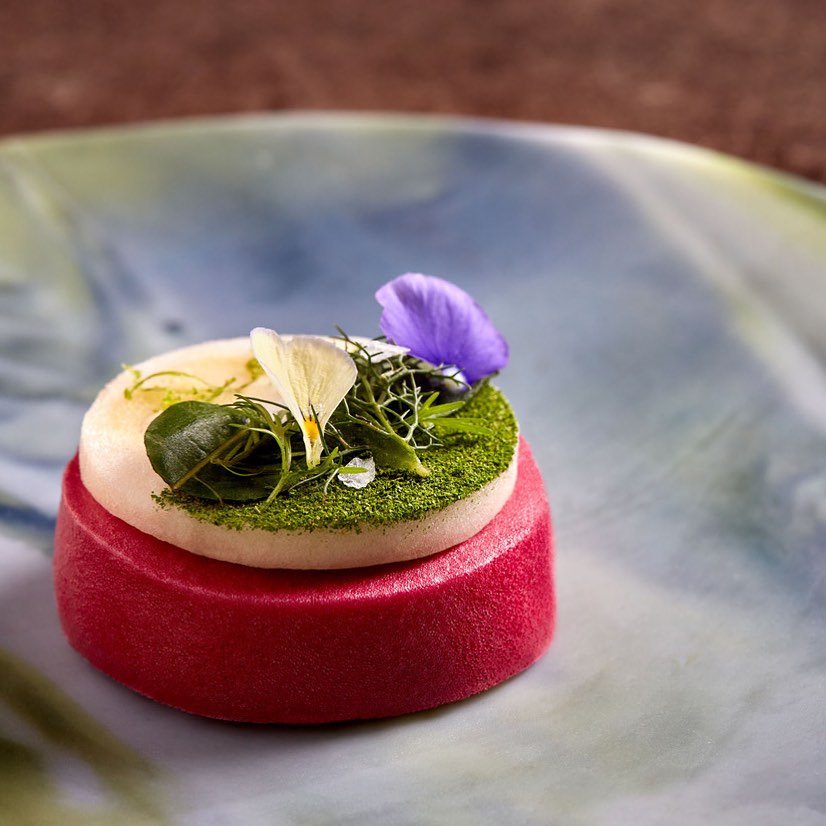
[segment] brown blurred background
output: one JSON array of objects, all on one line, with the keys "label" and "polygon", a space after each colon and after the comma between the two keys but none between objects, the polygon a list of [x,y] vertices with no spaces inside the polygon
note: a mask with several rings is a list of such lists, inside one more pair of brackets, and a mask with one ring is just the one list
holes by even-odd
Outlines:
[{"label": "brown blurred background", "polygon": [[0,134],[223,113],[293,109],[379,110],[454,113],[636,130],[708,146],[826,182],[826,4],[825,0],[422,0],[415,2],[343,0],[0,0]]}]

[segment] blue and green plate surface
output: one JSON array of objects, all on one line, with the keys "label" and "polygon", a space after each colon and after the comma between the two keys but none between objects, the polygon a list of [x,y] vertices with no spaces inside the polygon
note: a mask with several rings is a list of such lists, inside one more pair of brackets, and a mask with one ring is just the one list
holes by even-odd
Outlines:
[{"label": "blue and green plate surface", "polygon": [[[722,156],[638,136],[573,129],[405,117],[294,115],[206,121],[7,140],[0,145],[0,821],[4,824],[237,824],[571,824],[826,824],[826,190]],[[76,448],[81,416],[100,386],[125,364],[191,342],[244,334],[259,324],[285,332],[377,334],[374,289],[405,270],[431,273],[456,281],[479,300],[511,343],[511,363],[500,380],[540,461],[555,518],[559,607],[557,636],[548,654],[527,672],[474,699],[401,719],[313,728],[256,727],[205,721],[154,704],[94,672],[63,640],[54,608],[49,557],[62,468]]]}]

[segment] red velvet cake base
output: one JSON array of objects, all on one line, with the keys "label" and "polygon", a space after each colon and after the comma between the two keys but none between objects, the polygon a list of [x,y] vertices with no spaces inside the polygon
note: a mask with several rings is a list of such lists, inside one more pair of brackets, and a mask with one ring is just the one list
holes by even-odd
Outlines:
[{"label": "red velvet cake base", "polygon": [[254,722],[313,723],[399,715],[462,699],[497,684],[531,665],[549,645],[554,625],[551,525],[541,477],[525,442],[521,442],[517,486],[503,510],[476,536],[446,551],[420,560],[368,568],[327,571],[299,571],[254,569],[197,556],[142,533],[105,511],[82,485],[76,458],[67,467],[57,528],[54,567],[59,614],[70,644],[96,667],[127,686],[162,703],[208,717]]}]

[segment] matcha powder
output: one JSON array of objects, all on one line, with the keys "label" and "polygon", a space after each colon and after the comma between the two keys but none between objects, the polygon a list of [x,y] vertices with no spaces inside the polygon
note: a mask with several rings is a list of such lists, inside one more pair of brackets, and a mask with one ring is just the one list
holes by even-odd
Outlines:
[{"label": "matcha powder", "polygon": [[517,443],[518,427],[510,406],[500,391],[486,384],[455,417],[476,419],[492,432],[490,436],[459,434],[444,437],[445,446],[421,451],[420,457],[431,473],[424,478],[397,471],[379,470],[375,479],[363,489],[349,488],[335,480],[324,490],[324,480],[315,480],[297,487],[270,504],[263,502],[241,503],[215,503],[166,491],[156,498],[163,507],[182,509],[195,518],[213,524],[241,530],[252,528],[275,532],[281,530],[353,530],[364,524],[377,526],[421,519],[430,511],[441,509],[478,491],[505,471],[513,459]]}]

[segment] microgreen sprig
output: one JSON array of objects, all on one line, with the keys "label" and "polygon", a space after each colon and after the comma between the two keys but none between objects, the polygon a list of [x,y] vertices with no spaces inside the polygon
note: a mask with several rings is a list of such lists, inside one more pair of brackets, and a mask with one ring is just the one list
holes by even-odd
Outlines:
[{"label": "microgreen sprig", "polygon": [[[130,400],[139,393],[157,395],[157,410],[163,410],[176,403],[187,400],[195,400],[211,402],[229,392],[240,394],[264,372],[255,358],[248,360],[244,367],[247,373],[246,380],[239,384],[237,377],[231,377],[220,384],[212,383],[197,375],[182,371],[169,370],[157,371],[144,376],[140,370],[123,364],[123,369],[132,375],[134,382],[123,390],[125,399]],[[159,380],[167,378],[184,379],[194,384],[183,384],[177,381],[174,386]]]}]

